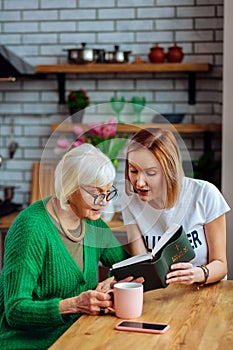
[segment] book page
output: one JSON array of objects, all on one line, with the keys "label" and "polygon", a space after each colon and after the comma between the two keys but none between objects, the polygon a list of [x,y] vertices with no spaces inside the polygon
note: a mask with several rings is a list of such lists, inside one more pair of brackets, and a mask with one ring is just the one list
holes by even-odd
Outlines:
[{"label": "book page", "polygon": [[176,224],[172,224],[162,236],[159,241],[154,248],[152,252],[152,253],[143,254],[131,257],[118,263],[112,265],[113,269],[122,267],[130,265],[141,262],[152,261],[157,252],[163,247],[166,243],[177,231],[180,227],[180,225]]},{"label": "book page", "polygon": [[143,261],[150,261],[152,260],[152,256],[149,252],[148,254],[143,254],[135,256],[132,257],[115,264],[112,265],[112,268],[118,268],[130,265]]},{"label": "book page", "polygon": [[153,258],[158,252],[168,241],[178,230],[180,227],[181,226],[175,223],[169,227],[161,237],[160,239],[153,249],[151,254]]}]

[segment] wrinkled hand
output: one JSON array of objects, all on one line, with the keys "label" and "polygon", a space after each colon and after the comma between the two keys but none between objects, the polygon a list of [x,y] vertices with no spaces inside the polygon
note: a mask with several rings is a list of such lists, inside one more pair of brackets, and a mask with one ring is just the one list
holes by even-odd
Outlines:
[{"label": "wrinkled hand", "polygon": [[195,281],[195,267],[190,263],[178,263],[171,265],[171,270],[166,276],[166,283],[169,284],[182,284],[189,285],[194,283]]},{"label": "wrinkled hand", "polygon": [[98,284],[95,290],[98,291],[102,292],[106,292],[110,290],[111,288],[112,290],[112,284],[114,281],[114,277],[110,277],[99,283]]},{"label": "wrinkled hand", "polygon": [[102,307],[104,309],[104,313],[109,313],[109,308],[111,308],[113,303],[112,304],[111,295],[101,292],[94,290],[88,290],[75,297],[67,298],[59,301],[59,305],[60,313],[61,315],[76,314],[82,313],[92,315],[99,315]]},{"label": "wrinkled hand", "polygon": [[78,313],[83,313],[91,315],[99,315],[100,311],[100,308],[106,308],[105,313],[109,313],[108,307],[112,307],[112,302],[111,297],[109,294],[105,293],[95,290],[90,290],[80,294],[79,296],[75,297],[75,302],[77,306]]}]

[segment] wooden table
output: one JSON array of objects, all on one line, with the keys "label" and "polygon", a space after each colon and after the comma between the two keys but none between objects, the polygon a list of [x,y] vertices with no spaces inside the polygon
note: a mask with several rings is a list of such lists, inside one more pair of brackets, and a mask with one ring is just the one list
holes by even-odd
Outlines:
[{"label": "wooden table", "polygon": [[102,350],[100,349],[113,350],[117,349],[124,350],[128,349],[139,350],[145,349],[168,350],[204,350],[208,349],[215,350],[233,350],[233,281],[223,281],[215,284],[206,286],[197,290],[195,285],[187,286],[177,285],[144,293],[144,302],[143,313],[141,317],[137,319],[145,322],[170,323],[170,329],[163,335],[145,334],[133,332],[117,331],[113,328],[120,320],[113,315],[99,316],[92,316],[84,315],[69,328],[48,350],[71,350],[75,349]]}]

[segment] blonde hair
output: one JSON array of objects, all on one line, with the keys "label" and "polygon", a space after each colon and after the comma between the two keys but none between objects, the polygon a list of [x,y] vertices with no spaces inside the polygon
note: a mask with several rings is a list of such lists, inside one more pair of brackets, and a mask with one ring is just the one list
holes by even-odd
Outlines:
[{"label": "blonde hair", "polygon": [[130,188],[128,156],[129,152],[134,151],[141,148],[145,148],[149,150],[156,158],[159,162],[163,170],[167,187],[167,191],[166,208],[170,208],[174,206],[178,198],[179,194],[180,186],[180,182],[184,174],[181,157],[178,145],[176,139],[171,131],[158,128],[151,128],[147,129],[143,129],[136,133],[133,137],[129,144],[127,149],[126,164],[125,163],[126,192],[128,195],[133,192]]},{"label": "blonde hair", "polygon": [[109,158],[97,148],[90,144],[82,144],[66,153],[59,162],[55,170],[55,195],[60,201],[61,206],[63,209],[67,209],[67,201],[70,195],[74,192],[81,186],[92,186],[99,187],[104,186],[114,181],[116,173],[115,168]]}]

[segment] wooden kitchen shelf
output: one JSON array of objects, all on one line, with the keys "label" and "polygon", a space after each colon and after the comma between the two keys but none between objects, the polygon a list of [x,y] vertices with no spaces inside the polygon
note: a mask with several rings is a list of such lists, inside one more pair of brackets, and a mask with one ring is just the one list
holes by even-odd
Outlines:
[{"label": "wooden kitchen shelf", "polygon": [[196,72],[207,72],[211,69],[211,65],[207,63],[140,63],[138,64],[130,63],[102,64],[91,63],[89,64],[70,64],[65,64],[43,65],[36,65],[35,68],[36,73],[41,74],[56,74],[57,76],[59,95],[59,103],[64,105],[65,101],[65,86],[66,74],[82,74],[113,73],[165,73],[167,72],[172,73],[179,72],[188,73],[189,90],[189,104],[195,104],[195,92]]},{"label": "wooden kitchen shelf", "polygon": [[[203,133],[204,137],[204,151],[207,151],[211,149],[212,133],[221,133],[222,129],[222,125],[220,124],[172,124],[168,123],[164,124],[160,123],[147,123],[143,124],[117,124],[117,133],[124,133],[128,134],[136,132],[142,128],[159,128],[168,129],[174,132],[175,130],[179,133],[191,133],[189,134]],[[80,123],[69,123],[65,124],[51,124],[51,132],[56,130],[60,132],[72,132],[75,125],[76,126],[81,126],[84,132],[88,131],[90,128],[88,124]]]},{"label": "wooden kitchen shelf", "polygon": [[119,63],[113,64],[99,64],[92,63],[88,64],[66,64],[44,65],[37,65],[35,68],[37,73],[77,73],[81,74],[90,73],[131,73],[162,72],[206,72],[210,70],[210,65],[207,63],[155,63],[123,64]]},{"label": "wooden kitchen shelf", "polygon": [[[174,127],[178,133],[195,133],[208,132],[212,133],[217,132],[221,132],[222,128],[221,124],[174,124],[166,123],[168,124],[158,123],[147,123],[143,124],[117,124],[117,133],[133,133],[137,132],[140,128],[159,128],[168,129],[174,131]],[[58,132],[72,132],[75,125],[76,126],[81,126],[84,131],[88,131],[90,128],[88,124],[80,123],[69,123],[65,124],[51,124],[51,131],[55,131],[59,127]]]}]

